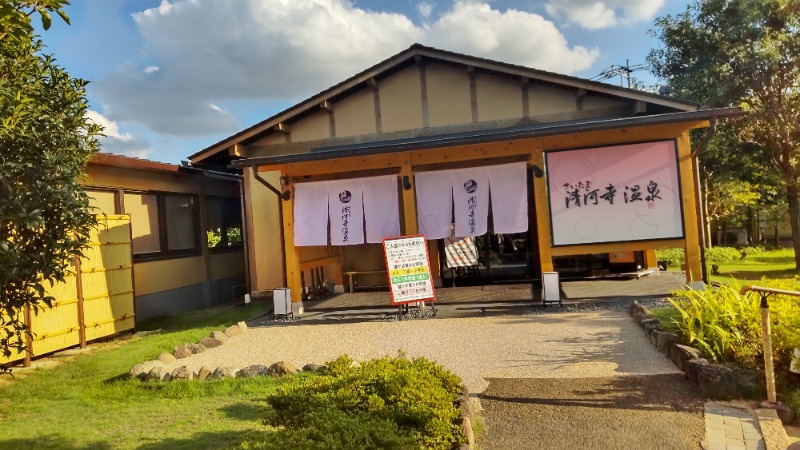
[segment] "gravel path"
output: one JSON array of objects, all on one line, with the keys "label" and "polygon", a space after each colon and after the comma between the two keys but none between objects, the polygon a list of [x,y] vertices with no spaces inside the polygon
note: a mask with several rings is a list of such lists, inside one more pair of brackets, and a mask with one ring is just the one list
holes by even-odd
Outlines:
[{"label": "gravel path", "polygon": [[624,311],[604,310],[571,313],[533,314],[506,316],[353,323],[276,325],[250,328],[243,334],[232,338],[222,346],[174,363],[169,368],[186,365],[194,371],[203,366],[228,366],[240,369],[253,364],[271,364],[282,359],[300,367],[308,363],[323,363],[345,353],[358,361],[394,354],[401,350],[411,357],[422,356],[435,360],[461,377],[471,392],[478,393],[487,389],[489,378],[568,378],[609,377],[632,374],[645,375],[679,373],[673,365],[650,345],[641,331]]},{"label": "gravel path", "polygon": [[696,387],[688,383],[681,374],[560,379],[492,379],[489,387],[480,397],[486,426],[480,440],[482,450],[549,449],[697,449],[704,436],[703,400]]}]

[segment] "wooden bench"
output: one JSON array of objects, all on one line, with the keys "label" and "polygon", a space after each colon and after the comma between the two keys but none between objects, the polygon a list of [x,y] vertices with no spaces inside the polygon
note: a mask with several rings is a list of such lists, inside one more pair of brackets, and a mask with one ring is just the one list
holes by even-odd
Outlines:
[{"label": "wooden bench", "polygon": [[[358,275],[368,275],[383,274],[385,278],[387,273],[385,269],[375,269],[373,270],[360,270],[344,272],[344,274],[348,276],[349,282],[349,292],[352,293],[354,292],[354,288],[358,283]],[[374,286],[386,286],[388,282],[383,282],[385,283],[374,284]],[[366,284],[361,286],[367,286]]]}]

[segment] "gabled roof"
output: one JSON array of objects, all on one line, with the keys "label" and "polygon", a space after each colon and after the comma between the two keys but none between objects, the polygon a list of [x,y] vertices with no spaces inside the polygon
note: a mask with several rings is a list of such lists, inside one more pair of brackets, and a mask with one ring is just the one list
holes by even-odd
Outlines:
[{"label": "gabled roof", "polygon": [[635,101],[640,101],[663,106],[681,111],[693,111],[698,109],[699,105],[692,102],[570,76],[438,49],[415,44],[407,49],[297,104],[212,145],[190,156],[190,160],[198,162],[234,145],[244,143],[272,129],[278,124],[306,113],[324,102],[340,96],[400,67],[415,61],[424,60],[464,66],[501,74],[526,78],[546,83],[611,95]]},{"label": "gabled roof", "polygon": [[622,118],[596,118],[554,123],[534,124],[511,128],[465,132],[446,135],[424,136],[409,139],[369,142],[350,145],[315,148],[313,151],[293,154],[247,158],[233,161],[230,167],[241,168],[253,166],[286,164],[381,154],[402,151],[437,148],[460,145],[467,145],[501,140],[506,141],[520,139],[538,138],[565,134],[582,133],[607,130],[611,129],[703,121],[737,117],[746,114],[738,107],[722,108]]}]

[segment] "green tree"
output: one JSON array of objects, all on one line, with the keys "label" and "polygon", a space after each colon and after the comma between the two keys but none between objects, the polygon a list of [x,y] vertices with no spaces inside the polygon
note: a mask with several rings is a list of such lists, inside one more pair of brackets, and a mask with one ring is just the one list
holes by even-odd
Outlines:
[{"label": "green tree", "polygon": [[648,59],[656,76],[669,81],[678,94],[714,107],[740,105],[749,111],[748,115],[735,123],[731,130],[739,140],[738,146],[718,149],[738,154],[729,157],[740,162],[742,177],[755,165],[764,168],[770,180],[780,179],[774,187],[780,188],[785,196],[791,222],[796,266],[800,269],[800,93],[797,88],[800,77],[800,0],[701,0],[690,4],[684,13],[657,18],[654,34],[661,42],[662,46],[650,52]]},{"label": "green tree", "polygon": [[7,355],[15,348],[24,348],[23,334],[27,331],[21,312],[27,306],[34,311],[52,303],[53,299],[45,293],[46,286],[62,280],[69,270],[71,261],[85,248],[94,219],[88,208],[88,197],[79,183],[87,163],[98,148],[96,138],[101,129],[85,118],[88,105],[85,95],[86,81],[73,78],[63,69],[56,65],[53,58],[42,54],[44,44],[34,36],[28,17],[38,11],[46,28],[49,24],[48,10],[65,17],[60,7],[68,2],[58,0],[16,1],[2,0],[0,4],[0,102],[0,351]]}]

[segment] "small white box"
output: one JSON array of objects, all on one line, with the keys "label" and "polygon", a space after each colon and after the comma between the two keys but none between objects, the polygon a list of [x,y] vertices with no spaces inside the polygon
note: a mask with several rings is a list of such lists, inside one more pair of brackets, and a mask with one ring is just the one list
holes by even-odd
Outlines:
[{"label": "small white box", "polygon": [[273,315],[287,315],[292,313],[291,296],[291,290],[288,288],[277,288],[273,290]]}]

